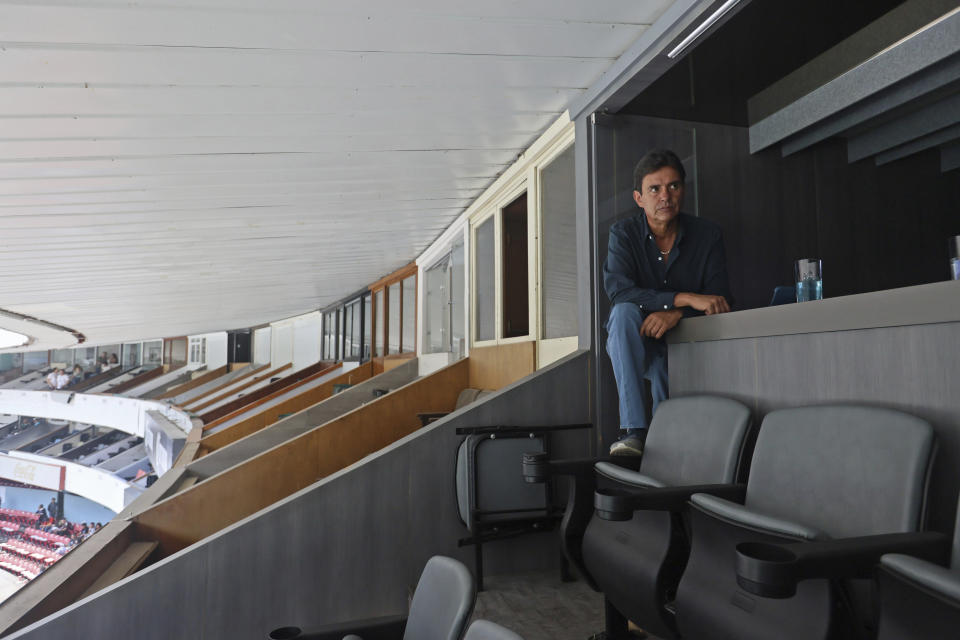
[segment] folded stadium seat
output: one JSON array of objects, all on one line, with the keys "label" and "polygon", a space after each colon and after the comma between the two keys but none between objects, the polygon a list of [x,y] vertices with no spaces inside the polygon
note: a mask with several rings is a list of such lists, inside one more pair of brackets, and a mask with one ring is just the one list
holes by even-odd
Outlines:
[{"label": "folded stadium seat", "polygon": [[678,629],[683,637],[707,640],[735,637],[744,640],[777,639],[868,638],[874,635],[875,611],[871,573],[883,552],[929,548],[942,534],[917,533],[923,524],[926,488],[935,448],[934,432],[928,422],[898,411],[860,406],[819,406],[773,411],[765,417],[757,438],[743,503],[696,493],[691,500],[692,545],[689,561],[679,585],[676,605]]},{"label": "folded stadium seat", "polygon": [[492,622],[485,620],[475,620],[467,630],[463,640],[523,640],[523,638],[512,631]]},{"label": "folded stadium seat", "polygon": [[[493,393],[493,391],[473,388],[464,388],[458,395],[455,405],[454,411],[458,410],[468,405]],[[447,415],[451,412],[421,412],[417,414],[423,427]]]},{"label": "folded stadium seat", "polygon": [[[547,453],[549,433],[563,430],[591,428],[590,424],[523,427],[500,426],[484,427],[463,427],[455,429],[458,435],[466,436],[459,446],[456,457],[455,482],[459,516],[471,535],[458,540],[459,546],[474,545],[476,591],[483,590],[483,543],[527,533],[536,533],[551,530],[561,518],[561,511],[554,506],[548,484],[536,485],[525,482],[518,463],[527,452]],[[563,559],[562,573],[566,576],[566,563]]]},{"label": "folded stadium seat", "polygon": [[[638,470],[625,469],[612,462],[630,458],[614,458],[609,462],[598,462],[584,475],[584,465],[576,460],[572,467],[579,470],[574,482],[582,486],[571,491],[561,531],[566,553],[593,587],[604,592],[607,638],[627,637],[628,619],[663,638],[675,637],[672,603],[677,583],[686,561],[689,546],[682,512],[691,493],[706,491],[735,496],[743,494],[744,486],[732,484],[744,475],[750,441],[750,411],[735,400],[709,396],[693,396],[663,401],[654,415]],[[526,476],[533,476],[532,456],[526,456]],[[572,468],[561,460],[550,464],[562,471]],[[581,544],[575,532],[583,531]],[[589,498],[589,509],[582,508]],[[599,510],[593,513],[594,502]]]},{"label": "folded stadium seat", "polygon": [[304,634],[298,627],[288,626],[273,630],[268,636],[272,640],[377,640],[393,639],[414,640],[459,640],[463,634],[474,606],[476,595],[469,570],[459,561],[445,556],[433,556],[426,564],[416,587],[407,616],[395,616],[337,624]]}]

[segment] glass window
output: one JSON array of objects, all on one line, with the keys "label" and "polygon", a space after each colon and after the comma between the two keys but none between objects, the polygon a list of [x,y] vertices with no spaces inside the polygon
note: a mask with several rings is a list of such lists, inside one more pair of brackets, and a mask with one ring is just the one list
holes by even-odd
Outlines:
[{"label": "glass window", "polygon": [[323,358],[329,360],[338,360],[336,346],[336,311],[328,311],[323,316]]},{"label": "glass window", "polygon": [[361,318],[361,302],[358,300],[349,305],[351,312],[351,341],[350,356],[356,358],[360,357],[362,345]]},{"label": "glass window", "polygon": [[141,363],[141,359],[142,343],[126,343],[122,345],[121,361],[125,368],[129,368],[139,366]]},{"label": "glass window", "polygon": [[189,361],[192,363],[201,363],[205,362],[206,338],[190,338],[190,354]]},{"label": "glass window", "polygon": [[476,256],[475,265],[476,291],[476,307],[474,312],[476,320],[476,340],[491,340],[495,338],[495,260],[494,217],[491,216],[477,227],[475,233]]},{"label": "glass window", "polygon": [[414,352],[416,348],[416,275],[412,275],[402,281],[402,352]]},{"label": "glass window", "polygon": [[362,360],[368,360],[371,354],[372,320],[371,310],[372,300],[370,295],[363,296],[363,326],[364,324],[363,337]]},{"label": "glass window", "polygon": [[49,359],[49,355],[47,351],[35,351],[33,352],[25,352],[23,360],[23,369],[24,373],[48,367]]},{"label": "glass window", "polygon": [[374,357],[380,357],[385,355],[383,342],[384,330],[385,305],[384,298],[384,289],[378,289],[374,295],[374,304],[376,317],[374,325]]},{"label": "glass window", "polygon": [[343,340],[343,354],[345,360],[350,357],[352,342],[352,308],[348,306],[344,306],[342,310],[343,326],[342,330]]},{"label": "glass window", "polygon": [[454,245],[451,254],[450,281],[450,289],[451,345],[456,358],[464,357],[465,351],[466,334],[465,325],[465,258],[464,245],[461,237]]},{"label": "glass window", "polygon": [[[110,345],[102,345],[97,348],[97,363],[102,364],[105,360],[108,366],[107,369],[112,369],[121,365],[120,356],[121,348],[121,344],[112,344]],[[186,361],[186,339],[172,341],[180,347],[177,352],[180,358],[174,358],[171,362],[177,362],[183,365]]]},{"label": "glass window", "polygon": [[542,170],[540,185],[542,237],[541,243],[542,257],[542,278],[541,295],[543,334],[545,338],[574,336],[578,334],[577,311],[577,282],[574,150],[572,145]]},{"label": "glass window", "polygon": [[5,353],[0,355],[0,371],[4,372],[21,368],[22,364],[22,353]]},{"label": "glass window", "polygon": [[[147,364],[156,365],[161,365],[162,341],[158,340],[143,343],[143,362]],[[93,355],[91,352],[91,358]]]},{"label": "glass window", "polygon": [[400,329],[401,317],[400,313],[401,297],[401,284],[398,282],[389,286],[387,295],[388,313],[387,324],[388,322],[388,354],[400,353]]},{"label": "glass window", "polygon": [[423,353],[437,353],[451,350],[450,339],[451,304],[450,297],[451,258],[449,254],[424,272],[425,280],[424,294],[425,298],[423,323],[424,331],[424,342],[422,346]]},{"label": "glass window", "polygon": [[50,356],[50,363],[61,364],[72,367],[74,360],[74,349],[58,349],[56,350],[52,350]]},{"label": "glass window", "polygon": [[337,357],[341,360],[343,360],[346,349],[347,319],[347,310],[341,307],[337,311]]}]

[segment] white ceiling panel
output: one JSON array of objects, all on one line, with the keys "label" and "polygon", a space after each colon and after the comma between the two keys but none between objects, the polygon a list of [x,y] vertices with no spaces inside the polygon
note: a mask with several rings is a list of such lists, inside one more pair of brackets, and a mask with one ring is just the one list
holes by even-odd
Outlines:
[{"label": "white ceiling panel", "polygon": [[[314,310],[366,285],[414,259],[670,6],[671,0],[484,0],[369,0],[344,4],[306,0],[116,0],[0,1],[0,262],[0,310],[31,316],[84,334],[90,345],[246,327]],[[46,328],[34,348],[59,346]]]}]

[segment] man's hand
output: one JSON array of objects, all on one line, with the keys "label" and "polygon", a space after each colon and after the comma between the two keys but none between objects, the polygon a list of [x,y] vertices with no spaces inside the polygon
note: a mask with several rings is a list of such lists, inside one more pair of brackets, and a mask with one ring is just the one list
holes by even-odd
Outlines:
[{"label": "man's hand", "polygon": [[677,293],[674,300],[674,305],[680,307],[687,306],[703,312],[707,315],[729,312],[730,308],[728,302],[723,296],[715,295],[688,293]]},{"label": "man's hand", "polygon": [[657,339],[661,338],[665,333],[676,326],[682,317],[682,312],[676,309],[672,310],[651,312],[645,319],[641,327],[641,334],[645,336]]}]

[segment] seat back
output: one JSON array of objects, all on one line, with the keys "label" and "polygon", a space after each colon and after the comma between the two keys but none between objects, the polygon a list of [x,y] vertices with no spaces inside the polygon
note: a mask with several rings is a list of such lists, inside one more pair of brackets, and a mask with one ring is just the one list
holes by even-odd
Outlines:
[{"label": "seat back", "polygon": [[523,638],[512,631],[492,622],[485,620],[476,620],[469,627],[463,640],[523,640]]},{"label": "seat back", "polygon": [[651,424],[644,449],[640,472],[655,479],[668,486],[699,484],[730,483],[735,481],[738,468],[748,441],[747,435],[750,424],[750,412],[744,405],[732,399],[710,396],[690,396],[661,401]]},{"label": "seat back", "polygon": [[408,618],[403,637],[407,640],[459,640],[464,631],[475,602],[476,594],[472,577],[468,569],[460,562],[452,558],[441,556],[435,556],[428,560],[419,580],[411,604]]},{"label": "seat back", "polygon": [[814,406],[774,411],[767,415],[757,438],[749,477],[745,506],[759,513],[799,523],[822,531],[832,537],[848,537],[919,530],[922,522],[926,486],[935,448],[935,438],[931,425],[924,420],[895,410],[860,406]]}]

